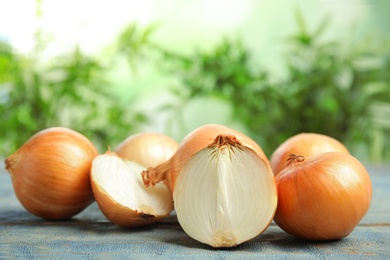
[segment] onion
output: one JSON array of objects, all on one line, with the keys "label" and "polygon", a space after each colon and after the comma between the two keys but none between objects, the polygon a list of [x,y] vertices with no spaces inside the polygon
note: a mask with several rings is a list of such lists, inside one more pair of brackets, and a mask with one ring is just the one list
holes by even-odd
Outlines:
[{"label": "onion", "polygon": [[222,125],[214,124],[207,124],[194,130],[184,138],[175,154],[167,161],[155,167],[150,167],[141,174],[145,185],[148,186],[153,186],[157,183],[163,181],[169,188],[173,192],[175,184],[175,180],[186,162],[197,152],[211,144],[218,135],[223,134],[233,135],[245,146],[253,150],[268,164],[270,164],[266,156],[257,143],[247,136],[237,131]]},{"label": "onion", "polygon": [[115,151],[120,157],[130,160],[134,161],[144,166],[149,167],[154,167],[170,159],[176,151],[178,147],[178,143],[171,138],[163,134],[159,133],[139,133],[130,136],[119,144]]},{"label": "onion", "polygon": [[158,184],[154,187],[145,188],[140,173],[146,168],[136,162],[120,158],[115,152],[109,151],[102,155],[99,155],[93,160],[91,174],[91,182],[93,191],[97,204],[104,215],[114,224],[124,227],[137,227],[149,225],[158,221],[169,215],[173,208],[172,196],[167,186],[162,183]]},{"label": "onion", "polygon": [[305,156],[310,156],[326,152],[336,151],[341,152],[349,153],[348,149],[339,141],[329,136],[321,134],[315,133],[301,133],[291,137],[285,141],[275,150],[271,156],[270,161],[271,167],[275,175],[277,174],[286,167],[290,154],[297,154]]},{"label": "onion", "polygon": [[79,213],[94,201],[90,183],[90,170],[92,161],[97,154],[96,148],[86,137],[79,133],[70,129],[59,127],[53,127],[41,131],[34,135],[13,154],[8,157],[5,161],[6,168],[9,172],[12,179],[14,191],[19,201],[28,211],[37,216],[47,219],[67,219]]},{"label": "onion", "polygon": [[[175,209],[179,223],[185,232],[194,239],[214,247],[233,247],[251,239],[263,232],[270,224],[274,216],[277,204],[277,192],[272,171],[267,161],[260,157],[254,150],[240,142],[234,135],[221,134],[217,136],[212,143],[197,152],[186,161],[177,178],[173,194]],[[197,139],[197,134],[192,137]]]},{"label": "onion", "polygon": [[370,178],[364,166],[350,154],[339,152],[329,152],[307,157],[296,155],[291,155],[289,165],[275,177],[278,192],[278,205],[274,220],[283,230],[292,235],[303,239],[321,241],[340,239],[349,235],[365,215],[371,203],[372,189]]},{"label": "onion", "polygon": [[153,187],[146,188],[142,180],[141,173],[148,167],[156,166],[168,160],[176,151],[178,146],[177,142],[165,135],[158,133],[145,133],[132,134],[118,145],[115,152],[108,151],[106,154],[97,156],[94,160],[92,166],[91,182],[95,198],[98,205],[103,214],[114,224],[124,227],[137,227],[149,225],[161,220],[170,214],[173,208],[173,202],[171,192],[165,184],[161,183]]}]

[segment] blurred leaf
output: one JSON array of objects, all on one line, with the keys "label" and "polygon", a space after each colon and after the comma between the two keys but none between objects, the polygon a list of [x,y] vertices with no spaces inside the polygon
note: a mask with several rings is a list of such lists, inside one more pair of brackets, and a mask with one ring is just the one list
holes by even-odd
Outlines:
[{"label": "blurred leaf", "polygon": [[94,142],[99,149],[105,150],[107,146],[119,141],[138,129],[139,125],[146,122],[147,118],[138,111],[124,112],[130,109],[117,101],[117,97],[112,94],[111,85],[105,76],[109,67],[103,63],[110,62],[86,55],[77,47],[71,53],[52,58],[50,64],[38,64],[40,54],[35,52],[34,56],[27,57],[11,52],[7,45],[0,44],[0,68],[5,68],[0,71],[1,84],[0,82],[0,110],[1,116],[0,129],[13,129],[13,131],[2,131],[0,138],[2,142],[0,150],[4,157],[17,149],[33,134],[45,128],[52,126],[63,126],[71,128],[84,134]]},{"label": "blurred leaf", "polygon": [[[373,145],[372,140],[377,140],[380,133],[383,141],[385,136],[390,137],[387,131],[388,122],[384,118],[390,118],[387,114],[376,112],[377,116],[373,116],[373,111],[386,111],[386,107],[375,108],[371,106],[381,100],[390,105],[390,79],[389,74],[390,68],[388,48],[378,48],[374,45],[366,44],[363,48],[357,44],[350,46],[343,46],[341,39],[324,41],[320,39],[330,23],[330,17],[324,18],[316,28],[309,30],[301,13],[297,11],[296,19],[298,30],[288,38],[286,45],[288,49],[285,62],[288,73],[287,78],[271,83],[267,71],[263,68],[253,68],[251,51],[239,40],[224,39],[209,52],[195,52],[192,56],[183,57],[171,55],[168,63],[164,60],[165,67],[172,66],[170,72],[181,79],[182,93],[176,93],[177,97],[192,99],[201,96],[218,96],[230,102],[233,108],[233,116],[250,130],[252,136],[261,146],[268,156],[282,142],[289,137],[300,132],[314,132],[326,134],[342,141],[353,151],[357,147],[363,144],[371,153],[371,159],[382,160],[385,156],[390,157],[385,148],[386,142],[380,148],[378,140]],[[176,109],[171,104],[165,108]]]},{"label": "blurred leaf", "polygon": [[313,35],[314,38],[318,38],[318,37],[322,36],[322,35],[328,27],[331,21],[331,17],[329,16],[325,16],[327,17],[324,17],[316,29],[314,30]]},{"label": "blurred leaf", "polygon": [[151,25],[145,28],[141,28],[135,23],[131,23],[123,29],[117,38],[112,48],[114,53],[121,56],[126,58],[131,70],[133,73],[137,71],[137,63],[139,58],[142,57],[148,56],[147,54],[151,47],[150,38],[154,32],[157,27],[157,23]]}]

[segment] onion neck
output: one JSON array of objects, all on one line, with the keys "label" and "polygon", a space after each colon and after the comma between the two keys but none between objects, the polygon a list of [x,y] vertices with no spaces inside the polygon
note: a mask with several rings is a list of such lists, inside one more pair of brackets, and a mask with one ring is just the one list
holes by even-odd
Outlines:
[{"label": "onion neck", "polygon": [[169,187],[171,186],[167,183],[168,175],[167,177],[170,167],[170,160],[167,161],[155,167],[150,167],[145,170],[141,173],[143,182],[146,187],[154,186],[158,183],[162,181]]},{"label": "onion neck", "polygon": [[214,139],[213,143],[208,146],[209,148],[214,147],[218,148],[218,149],[225,146],[232,146],[236,147],[238,146],[242,146],[242,144],[236,137],[236,136],[228,134],[220,134]]},{"label": "onion neck", "polygon": [[288,160],[287,158],[288,163],[287,166],[293,163],[300,163],[304,161],[305,161],[305,157],[302,155],[294,154],[290,154]]},{"label": "onion neck", "polygon": [[[174,188],[175,180],[178,173],[177,166],[175,162],[175,157],[172,157],[171,159],[155,167],[150,167],[145,170],[141,173],[143,182],[146,187],[154,186],[158,183],[162,181],[168,186],[172,193]],[[240,149],[243,145],[234,135],[228,134],[221,134],[216,137],[212,143],[207,146],[209,148],[213,148],[222,149],[226,147],[236,147]]]},{"label": "onion neck", "polygon": [[17,157],[16,153],[15,153],[11,155],[4,160],[5,168],[12,176],[12,169],[14,165],[16,160],[16,155]]}]

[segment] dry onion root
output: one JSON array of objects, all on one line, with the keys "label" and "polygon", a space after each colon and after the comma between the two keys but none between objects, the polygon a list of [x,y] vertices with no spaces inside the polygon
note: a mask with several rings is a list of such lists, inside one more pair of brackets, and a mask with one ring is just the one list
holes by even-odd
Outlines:
[{"label": "dry onion root", "polygon": [[286,232],[297,237],[309,240],[323,241],[340,239],[349,235],[365,215],[370,206],[372,194],[372,187],[369,175],[364,167],[358,160],[348,153],[336,152],[328,152],[308,157],[297,155],[291,155],[289,163],[285,169],[277,175],[275,179],[278,190],[278,205],[274,220]]},{"label": "dry onion root", "polygon": [[170,191],[163,183],[148,188],[144,186],[140,173],[146,168],[136,162],[120,158],[115,152],[108,151],[105,154],[97,156],[92,162],[91,180],[93,191],[97,204],[104,215],[114,224],[124,227],[137,227],[149,225],[161,220],[170,214],[173,208],[173,203]]},{"label": "dry onion root", "polygon": [[232,135],[218,135],[212,143],[199,151],[186,162],[177,179],[173,195],[178,220],[181,226],[187,234],[196,240],[214,247],[233,247],[251,239],[263,232],[271,223],[276,209],[277,197],[273,174],[267,162],[260,157],[255,151],[244,145]]},{"label": "dry onion root", "polygon": [[326,152],[330,152],[334,151],[339,152],[349,153],[348,149],[341,142],[336,139],[326,135],[315,133],[300,133],[289,138],[277,147],[271,156],[270,161],[271,167],[275,175],[276,175],[286,167],[290,154],[297,154],[302,155],[307,157],[310,156]]},{"label": "dry onion root", "polygon": [[91,165],[92,161],[98,153],[94,145],[83,135],[73,130],[61,127],[54,127],[40,131],[33,136],[14,153],[5,159],[5,165],[11,176],[15,194],[22,205],[30,212],[36,216],[51,220],[60,219],[67,219],[79,213],[94,201],[89,178]]}]

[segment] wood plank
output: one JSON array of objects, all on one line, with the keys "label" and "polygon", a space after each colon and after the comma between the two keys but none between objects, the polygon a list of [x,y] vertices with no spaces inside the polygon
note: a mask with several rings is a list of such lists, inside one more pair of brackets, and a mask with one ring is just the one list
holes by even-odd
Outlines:
[{"label": "wood plank", "polygon": [[162,222],[142,229],[126,229],[118,227],[112,224],[104,217],[95,203],[69,221],[47,221],[34,216],[27,212],[19,203],[14,195],[9,175],[0,171],[0,259],[21,258],[59,258],[64,259],[85,258],[128,258],[132,256],[138,258],[150,258],[155,257],[172,259],[177,258],[210,258],[214,259],[229,258],[250,259],[262,257],[269,258],[320,258],[365,257],[390,258],[390,205],[388,201],[390,197],[390,175],[387,167],[370,167],[369,169],[373,184],[373,198],[372,205],[367,215],[351,235],[339,241],[327,242],[309,242],[292,237],[283,231],[274,223],[262,234],[254,239],[231,249],[213,249],[194,240],[184,233],[177,221],[174,213]]}]

